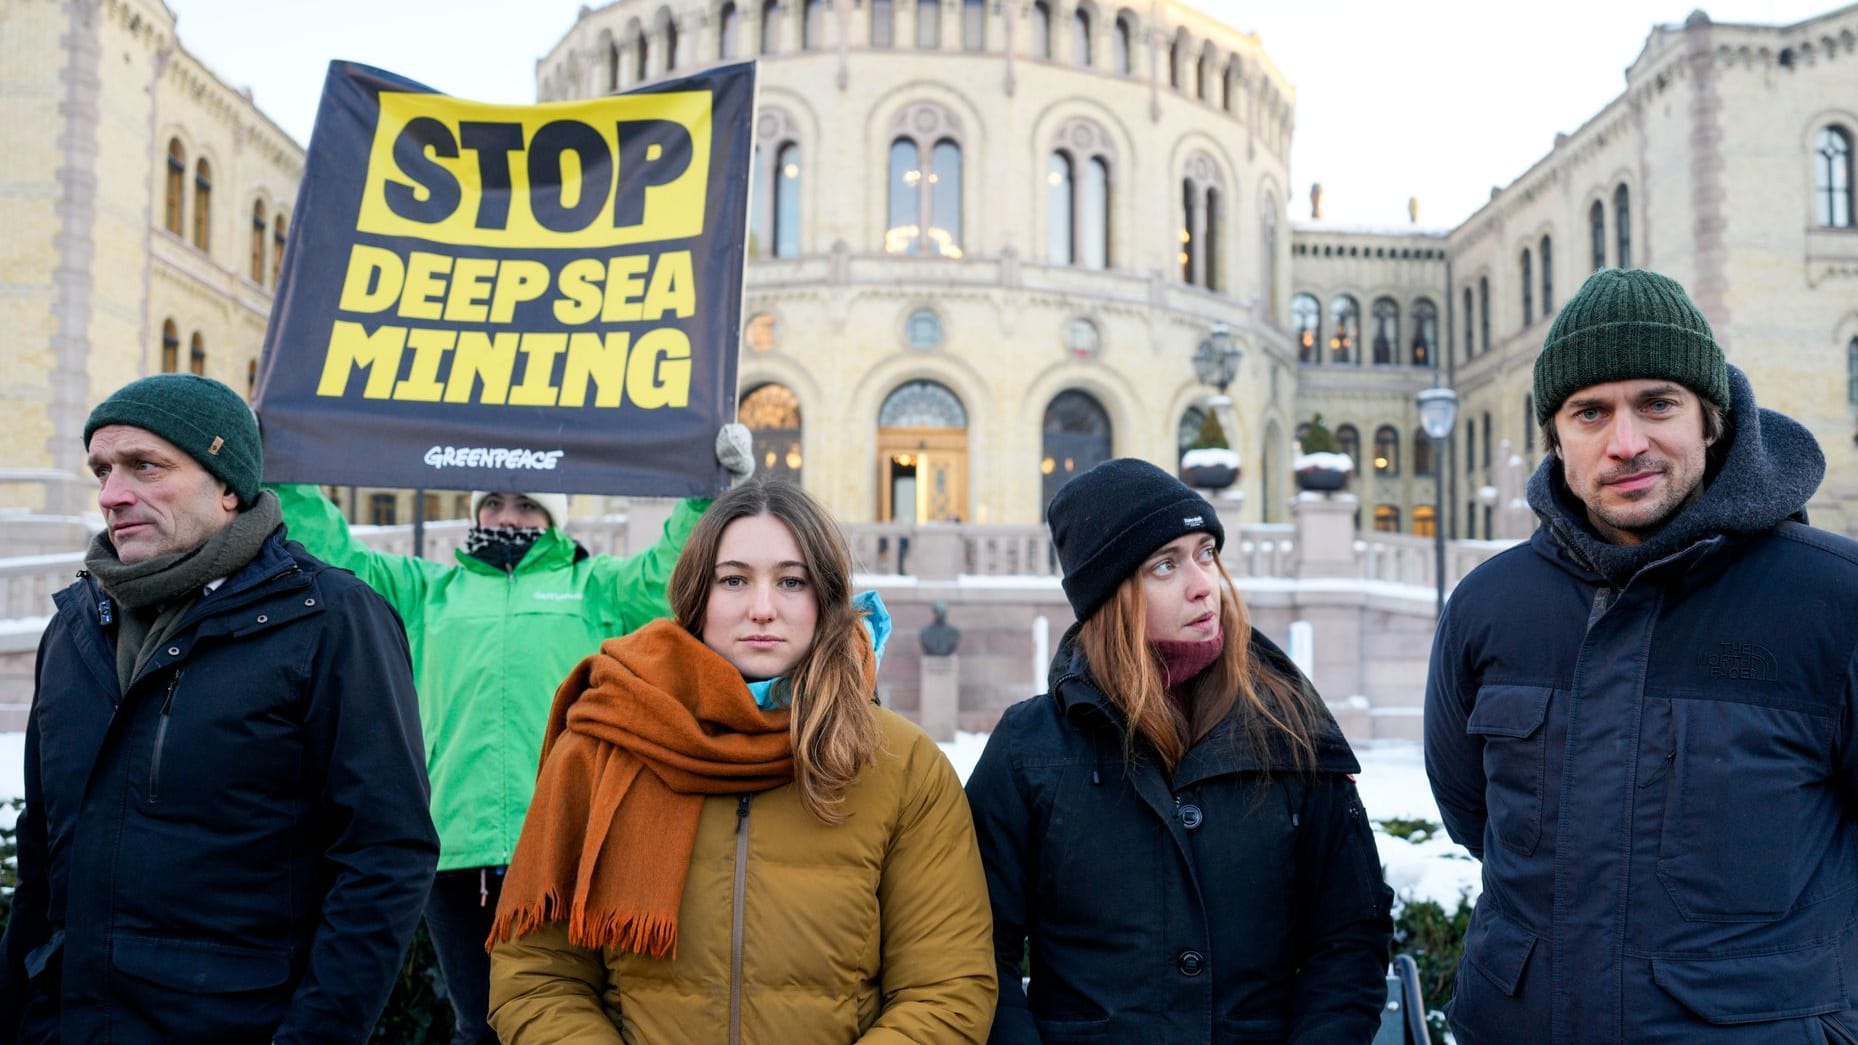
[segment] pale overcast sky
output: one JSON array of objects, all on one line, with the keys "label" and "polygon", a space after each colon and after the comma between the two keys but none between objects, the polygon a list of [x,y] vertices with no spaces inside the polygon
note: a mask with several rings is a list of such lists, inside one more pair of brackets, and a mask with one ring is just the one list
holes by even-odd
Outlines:
[{"label": "pale overcast sky", "polygon": [[[1308,219],[1310,182],[1323,183],[1325,220],[1378,225],[1404,224],[1408,196],[1421,198],[1421,224],[1447,227],[1460,221],[1549,150],[1556,132],[1572,132],[1623,88],[1623,75],[1655,23],[1680,23],[1696,6],[1694,0],[1563,0],[1526,4],[1487,0],[1304,0],[1263,3],[1198,0],[1198,6],[1239,27],[1261,33],[1266,51],[1298,90],[1291,174],[1291,217]],[[257,103],[299,142],[308,143],[326,64],[337,57],[377,65],[453,95],[489,102],[532,102],[535,61],[572,26],[582,0],[322,0],[313,7],[267,0],[169,0],[183,44],[230,84],[252,87]],[[1827,0],[1721,0],[1703,7],[1716,21],[1789,24],[1835,9]]]}]

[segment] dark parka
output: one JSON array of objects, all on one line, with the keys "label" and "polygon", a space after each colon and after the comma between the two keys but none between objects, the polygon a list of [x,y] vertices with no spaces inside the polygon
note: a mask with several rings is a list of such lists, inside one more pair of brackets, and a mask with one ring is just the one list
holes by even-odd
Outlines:
[{"label": "dark parka", "polygon": [[437,856],[405,632],[395,613],[357,578],[312,559],[278,530],[249,564],[196,602],[123,694],[115,672],[116,611],[95,580],[87,576],[55,595],[56,612],[41,642],[26,742],[25,806],[18,824],[19,876],[0,969],[0,1040],[34,1042],[363,1042],[383,1007],[429,886]]},{"label": "dark parka", "polygon": [[1858,1042],[1858,726],[1858,543],[1802,525],[1802,507],[1820,480],[1824,462],[1810,434],[1787,418],[1756,408],[1746,377],[1732,369],[1731,444],[1704,492],[1644,546],[1610,546],[1591,529],[1551,456],[1531,480],[1530,502],[1544,521],[1531,540],[1478,568],[1453,592],[1435,642],[1426,706],[1427,767],[1449,834],[1483,861],[1483,879],[1449,1013],[1461,1045],[1629,1042]]},{"label": "dark parka", "polygon": [[[967,784],[992,902],[1000,994],[991,1040],[997,1043],[1365,1043],[1374,1036],[1384,998],[1391,893],[1383,883],[1375,842],[1351,777],[1359,765],[1333,722],[1325,721],[1314,773],[1296,773],[1286,752],[1268,767],[1252,757],[1239,734],[1236,711],[1187,752],[1171,782],[1141,743],[1133,766],[1124,767],[1125,718],[1091,680],[1072,630],[1054,663],[1049,692],[1006,710]],[[1251,651],[1277,671],[1300,678],[1288,658],[1254,630]],[[1021,987],[1021,958],[1030,941],[1030,993]]]}]

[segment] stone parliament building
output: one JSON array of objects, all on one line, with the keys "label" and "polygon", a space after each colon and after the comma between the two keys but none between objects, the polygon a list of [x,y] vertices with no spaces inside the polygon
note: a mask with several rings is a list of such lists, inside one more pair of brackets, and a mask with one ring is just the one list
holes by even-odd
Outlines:
[{"label": "stone parliament building", "polygon": [[[1336,563],[1429,546],[1436,529],[1469,546],[1526,536],[1533,519],[1515,500],[1540,451],[1529,402],[1531,364],[1559,304],[1598,266],[1655,267],[1687,285],[1765,404],[1807,423],[1828,455],[1827,479],[1810,506],[1814,524],[1858,535],[1858,227],[1854,223],[1853,145],[1858,132],[1858,3],[1791,25],[1716,24],[1703,14],[1651,29],[1617,96],[1455,228],[1363,228],[1310,219],[1287,177],[1296,90],[1257,39],[1174,0],[1131,7],[1091,0],[621,0],[583,13],[535,68],[539,102],[585,98],[751,57],[760,63],[738,414],[755,430],[761,468],[800,480],[843,521],[906,628],[927,623],[936,600],[964,632],[957,718],[980,727],[1035,676],[1037,617],[1052,638],[1070,619],[1037,532],[1044,504],[1067,477],[1113,455],[1175,464],[1210,410],[1220,419],[1243,472],[1217,504],[1246,539],[1227,546],[1262,627],[1317,621],[1317,681],[1331,700],[1395,707],[1387,735],[1410,734],[1432,614],[1431,567],[1385,575]],[[0,314],[11,341],[0,357],[0,513],[21,554],[80,548],[93,497],[78,440],[89,405],[135,375],[189,368],[249,391],[303,163],[303,147],[187,51],[160,0],[12,0],[0,21]],[[1319,412],[1358,465],[1330,567],[1273,565],[1299,509],[1289,467],[1303,426]],[[1438,380],[1460,393],[1458,432],[1438,453],[1421,431],[1413,395]],[[410,492],[341,489],[336,496],[356,523],[404,524],[414,517]],[[1194,352],[1210,340],[1240,349],[1239,369],[1222,391],[1196,378]],[[462,516],[465,497],[446,491],[419,506],[430,520]],[[591,528],[619,505],[577,496],[574,516]],[[1325,585],[1347,574],[1366,583],[1341,610]],[[923,698],[916,678],[892,687],[899,707]],[[966,535],[940,561],[943,531]]]}]

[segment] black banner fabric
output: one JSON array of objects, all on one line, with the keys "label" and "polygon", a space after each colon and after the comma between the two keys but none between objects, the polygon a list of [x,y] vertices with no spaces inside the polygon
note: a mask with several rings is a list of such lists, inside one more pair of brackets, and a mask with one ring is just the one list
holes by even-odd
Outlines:
[{"label": "black banner fabric", "polygon": [[336,61],[330,67],[307,158],[255,391],[269,482],[672,496],[712,496],[727,485],[713,452],[715,430],[734,417],[755,66],[729,65],[632,92],[583,101],[525,106],[486,105],[445,96],[376,68]]}]

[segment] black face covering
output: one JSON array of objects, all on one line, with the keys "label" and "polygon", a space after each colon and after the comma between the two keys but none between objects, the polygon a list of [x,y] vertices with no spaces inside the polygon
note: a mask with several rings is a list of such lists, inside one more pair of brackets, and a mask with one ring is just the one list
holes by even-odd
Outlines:
[{"label": "black face covering", "polygon": [[496,568],[508,571],[521,561],[535,542],[545,532],[545,528],[514,528],[473,526],[467,532],[465,552]]}]

